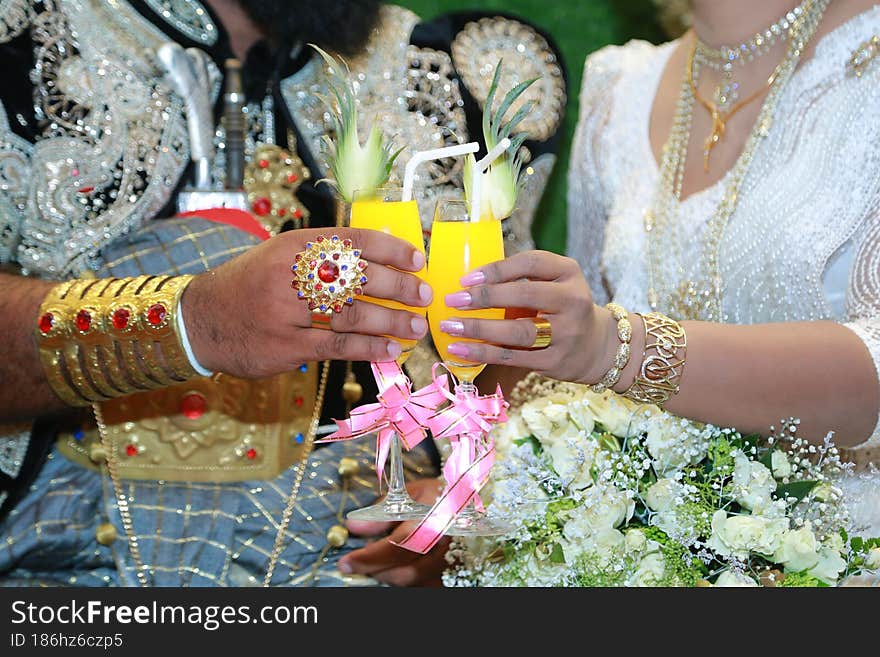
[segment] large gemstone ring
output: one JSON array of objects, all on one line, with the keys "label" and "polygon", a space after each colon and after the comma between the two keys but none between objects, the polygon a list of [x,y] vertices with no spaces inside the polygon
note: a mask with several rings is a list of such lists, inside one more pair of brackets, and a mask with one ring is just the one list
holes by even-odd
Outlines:
[{"label": "large gemstone ring", "polygon": [[363,286],[368,282],[364,272],[368,263],[360,258],[360,251],[353,248],[351,240],[334,236],[327,238],[319,235],[314,242],[307,242],[304,251],[296,254],[291,270],[294,275],[291,285],[297,292],[297,297],[308,303],[309,310],[315,314],[328,316],[342,311],[344,305],[353,303],[355,297],[363,294]]}]

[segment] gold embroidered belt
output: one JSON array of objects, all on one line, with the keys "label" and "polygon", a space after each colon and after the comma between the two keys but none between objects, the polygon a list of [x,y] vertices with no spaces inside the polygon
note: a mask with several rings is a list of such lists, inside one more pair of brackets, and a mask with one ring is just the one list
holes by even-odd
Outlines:
[{"label": "gold embroidered belt", "polygon": [[[311,363],[294,372],[259,380],[245,380],[223,375],[212,378],[198,378],[176,386],[137,394],[103,403],[102,408],[120,479],[208,482],[224,482],[272,479],[300,458],[314,410],[319,364]],[[92,425],[61,433],[58,440],[60,452],[69,459],[88,468],[97,469],[106,458],[97,429]]]}]

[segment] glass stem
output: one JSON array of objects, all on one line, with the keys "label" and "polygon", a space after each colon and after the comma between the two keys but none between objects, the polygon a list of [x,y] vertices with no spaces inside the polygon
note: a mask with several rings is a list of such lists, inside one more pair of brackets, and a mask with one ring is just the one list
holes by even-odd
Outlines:
[{"label": "glass stem", "polygon": [[385,504],[393,504],[408,501],[410,498],[406,489],[403,462],[401,442],[397,434],[395,432],[392,436],[389,452],[389,464],[388,489]]}]

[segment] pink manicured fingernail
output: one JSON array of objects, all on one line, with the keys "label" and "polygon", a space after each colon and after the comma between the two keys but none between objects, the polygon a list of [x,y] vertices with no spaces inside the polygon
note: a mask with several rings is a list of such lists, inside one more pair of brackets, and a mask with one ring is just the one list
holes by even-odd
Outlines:
[{"label": "pink manicured fingernail", "polygon": [[453,320],[444,320],[440,322],[440,330],[445,333],[455,336],[461,336],[464,332],[464,326],[461,321]]},{"label": "pink manicured fingernail", "polygon": [[421,283],[419,287],[419,296],[421,300],[425,303],[429,303],[432,299],[433,295],[433,291],[431,287],[426,283]]},{"label": "pink manicured fingernail", "polygon": [[447,350],[450,355],[457,356],[465,358],[468,356],[469,350],[467,346],[461,343],[454,343],[449,346]]},{"label": "pink manicured fingernail", "polygon": [[485,283],[486,277],[482,271],[476,270],[478,271],[473,271],[467,274],[460,279],[460,282],[462,286],[468,287]]},{"label": "pink manicured fingernail", "polygon": [[388,354],[391,358],[396,360],[402,353],[402,349],[400,344],[394,341],[390,341],[387,346],[386,350]]},{"label": "pink manicured fingernail", "polygon": [[345,574],[352,574],[353,570],[352,566],[346,561],[338,561],[337,567],[339,571]]},{"label": "pink manicured fingernail", "polygon": [[456,308],[469,306],[472,302],[472,298],[470,293],[462,291],[446,295],[445,298],[445,303],[447,307],[452,307]]}]

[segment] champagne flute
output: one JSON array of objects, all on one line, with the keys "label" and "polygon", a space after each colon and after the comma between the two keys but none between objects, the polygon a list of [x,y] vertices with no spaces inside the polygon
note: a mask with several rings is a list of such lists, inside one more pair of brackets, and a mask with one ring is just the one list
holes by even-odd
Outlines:
[{"label": "champagne flute", "polygon": [[[402,201],[400,188],[381,188],[367,192],[355,191],[351,210],[350,227],[375,230],[403,239],[424,253],[424,242],[417,201]],[[416,502],[408,493],[405,483],[401,442],[398,436],[393,434],[389,450],[389,466],[387,494],[382,502],[348,512],[347,518],[368,521],[388,521],[420,519],[430,510],[430,506]],[[404,305],[395,301],[360,295],[359,300],[377,304],[391,309],[406,310],[424,316],[426,309]],[[416,340],[399,340],[402,351],[396,362],[402,366],[409,357],[416,344]],[[417,275],[424,280],[426,273],[424,267]]]},{"label": "champagne flute", "polygon": [[[470,221],[468,203],[458,200],[439,200],[437,206],[431,231],[431,246],[428,267],[428,279],[434,290],[434,296],[427,312],[432,338],[445,365],[458,381],[454,391],[457,397],[465,397],[478,395],[474,380],[485,367],[483,363],[477,363],[449,354],[448,347],[453,342],[478,342],[474,340],[451,336],[440,329],[441,321],[454,317],[503,320],[505,311],[501,309],[484,309],[465,311],[448,307],[445,302],[446,295],[461,290],[460,278],[477,267],[505,258],[501,220]],[[459,514],[456,521],[447,531],[447,535],[497,535],[506,533],[513,528],[511,524],[478,512],[470,505]]]}]

